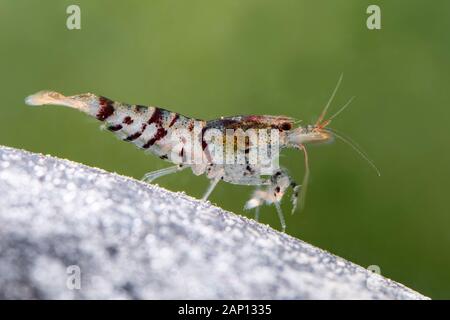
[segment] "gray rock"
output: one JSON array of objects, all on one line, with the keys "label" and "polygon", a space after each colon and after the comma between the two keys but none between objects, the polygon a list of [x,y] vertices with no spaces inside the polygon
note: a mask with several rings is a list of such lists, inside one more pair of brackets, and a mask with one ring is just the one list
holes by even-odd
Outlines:
[{"label": "gray rock", "polygon": [[131,298],[160,299],[361,299],[424,299],[425,297],[404,286],[306,243],[274,230],[267,226],[223,210],[209,203],[194,199],[184,194],[171,192],[154,185],[150,185],[128,178],[72,162],[0,146],[0,298],[91,299],[127,299]]}]

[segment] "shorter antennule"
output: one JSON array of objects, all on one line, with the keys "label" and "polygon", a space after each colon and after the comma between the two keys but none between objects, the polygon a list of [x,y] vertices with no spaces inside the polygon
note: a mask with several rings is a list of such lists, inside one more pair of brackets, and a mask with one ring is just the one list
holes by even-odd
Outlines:
[{"label": "shorter antennule", "polygon": [[355,96],[354,96],[350,98],[347,103],[327,120],[328,122],[329,123],[343,111],[350,105],[353,100],[354,100]]},{"label": "shorter antennule", "polygon": [[343,74],[341,74],[339,78],[335,88],[327,103],[319,117],[317,121],[316,122],[316,126],[317,126],[323,121],[330,106],[336,94],[341,83],[343,78]]}]

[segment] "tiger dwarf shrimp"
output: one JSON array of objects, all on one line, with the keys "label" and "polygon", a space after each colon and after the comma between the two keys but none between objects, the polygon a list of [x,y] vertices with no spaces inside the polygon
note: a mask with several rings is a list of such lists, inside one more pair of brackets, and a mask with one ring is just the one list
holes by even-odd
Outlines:
[{"label": "tiger dwarf shrimp", "polygon": [[[86,113],[104,123],[105,128],[121,139],[127,141],[148,152],[176,165],[145,174],[143,179],[149,183],[157,178],[189,168],[196,175],[205,174],[211,182],[202,199],[207,199],[220,180],[231,184],[256,186],[256,189],[245,205],[245,209],[255,209],[255,219],[258,220],[260,207],[264,204],[274,204],[284,233],[286,226],[284,216],[280,206],[283,197],[288,190],[292,189],[292,213],[296,210],[298,197],[302,208],[304,204],[309,174],[309,165],[306,145],[313,143],[330,142],[335,137],[349,144],[375,168],[374,164],[356,146],[333,130],[327,127],[331,120],[347,107],[351,100],[329,119],[323,120],[342,79],[342,75],[316,124],[296,127],[296,122],[293,118],[282,116],[254,115],[227,117],[206,121],[187,117],[159,107],[125,104],[89,93],[67,96],[51,91],[42,91],[30,96],[25,100],[28,105],[59,105],[74,108]],[[277,131],[279,148],[293,148],[303,151],[305,171],[302,185],[298,185],[283,167],[278,167],[269,175],[263,171],[257,161],[250,161],[249,143],[246,139],[243,145],[244,161],[229,163],[225,161],[216,161],[211,155],[211,148],[226,143],[223,139],[204,139],[212,131],[227,135],[229,130],[246,129]],[[202,161],[193,161],[191,156],[196,149],[200,150]],[[185,139],[190,132],[193,139]],[[237,139],[233,138],[234,150]],[[187,134],[179,135],[180,130]],[[177,139],[173,138],[177,132]],[[269,143],[269,139],[262,143]]]}]

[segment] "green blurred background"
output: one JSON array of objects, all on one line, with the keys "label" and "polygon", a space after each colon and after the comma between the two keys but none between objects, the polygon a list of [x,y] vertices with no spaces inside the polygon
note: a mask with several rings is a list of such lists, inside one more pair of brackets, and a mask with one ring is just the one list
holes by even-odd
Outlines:
[{"label": "green blurred background", "polygon": [[[69,94],[95,92],[123,102],[159,105],[190,116],[207,119],[236,114],[285,114],[311,123],[318,116],[342,71],[345,78],[333,105],[335,110],[355,94],[355,102],[332,124],[359,142],[381,169],[381,178],[347,146],[339,142],[310,148],[312,177],[305,211],[287,217],[288,233],[366,267],[378,264],[382,274],[434,298],[450,298],[450,216],[448,207],[450,170],[449,131],[450,37],[450,1],[360,1],[241,0],[63,1],[26,1],[0,0],[0,86],[2,101],[0,107],[0,144],[58,156],[137,178],[148,172],[169,165],[98,129],[98,123],[82,114],[61,107],[29,108],[22,102],[26,96],[39,90],[50,89]],[[242,209],[252,190],[248,187],[227,185],[222,182],[211,196],[211,201],[224,208],[243,215],[253,216]],[[187,171],[158,180],[159,185],[197,197],[203,193],[208,183],[204,177],[196,177]],[[294,151],[286,151],[281,161],[300,182],[303,171],[302,154]],[[381,5],[382,30],[368,31],[366,9],[369,4]],[[77,3],[81,8],[81,30],[66,30],[66,7]],[[273,206],[262,209],[262,222],[280,228]],[[288,214],[290,206],[287,200],[283,207]]]}]

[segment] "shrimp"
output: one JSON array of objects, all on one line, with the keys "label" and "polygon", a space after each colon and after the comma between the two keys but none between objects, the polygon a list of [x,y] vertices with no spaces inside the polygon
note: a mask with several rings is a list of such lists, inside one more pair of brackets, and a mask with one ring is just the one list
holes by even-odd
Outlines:
[{"label": "shrimp", "polygon": [[[122,140],[132,143],[141,149],[175,165],[145,174],[143,180],[149,183],[160,177],[190,168],[195,175],[205,175],[211,182],[202,199],[206,201],[220,180],[233,184],[255,186],[256,189],[244,206],[246,210],[255,208],[255,220],[259,219],[259,208],[265,204],[275,206],[283,233],[287,228],[280,204],[287,191],[291,190],[292,214],[296,210],[298,199],[300,208],[304,207],[309,174],[309,164],[306,144],[330,142],[335,137],[350,145],[378,171],[373,163],[356,145],[332,129],[327,127],[334,118],[350,104],[352,98],[337,112],[325,121],[325,116],[342,80],[342,74],[331,96],[315,124],[300,126],[293,118],[285,116],[249,115],[226,117],[207,121],[188,117],[159,107],[121,103],[90,93],[68,96],[52,91],[40,91],[26,98],[25,102],[31,106],[50,105],[60,105],[76,109],[88,114],[103,123],[105,128]],[[266,154],[271,162],[278,157],[278,149],[293,148],[302,151],[304,156],[304,177],[301,185],[296,183],[285,168],[276,166],[267,172],[253,151],[255,146],[266,147],[276,141],[276,150],[270,149]],[[214,157],[213,154],[220,154],[225,146],[229,147],[226,155],[227,161],[220,157]],[[256,132],[256,138],[246,135],[248,131]],[[232,150],[231,161],[228,154]]]}]

